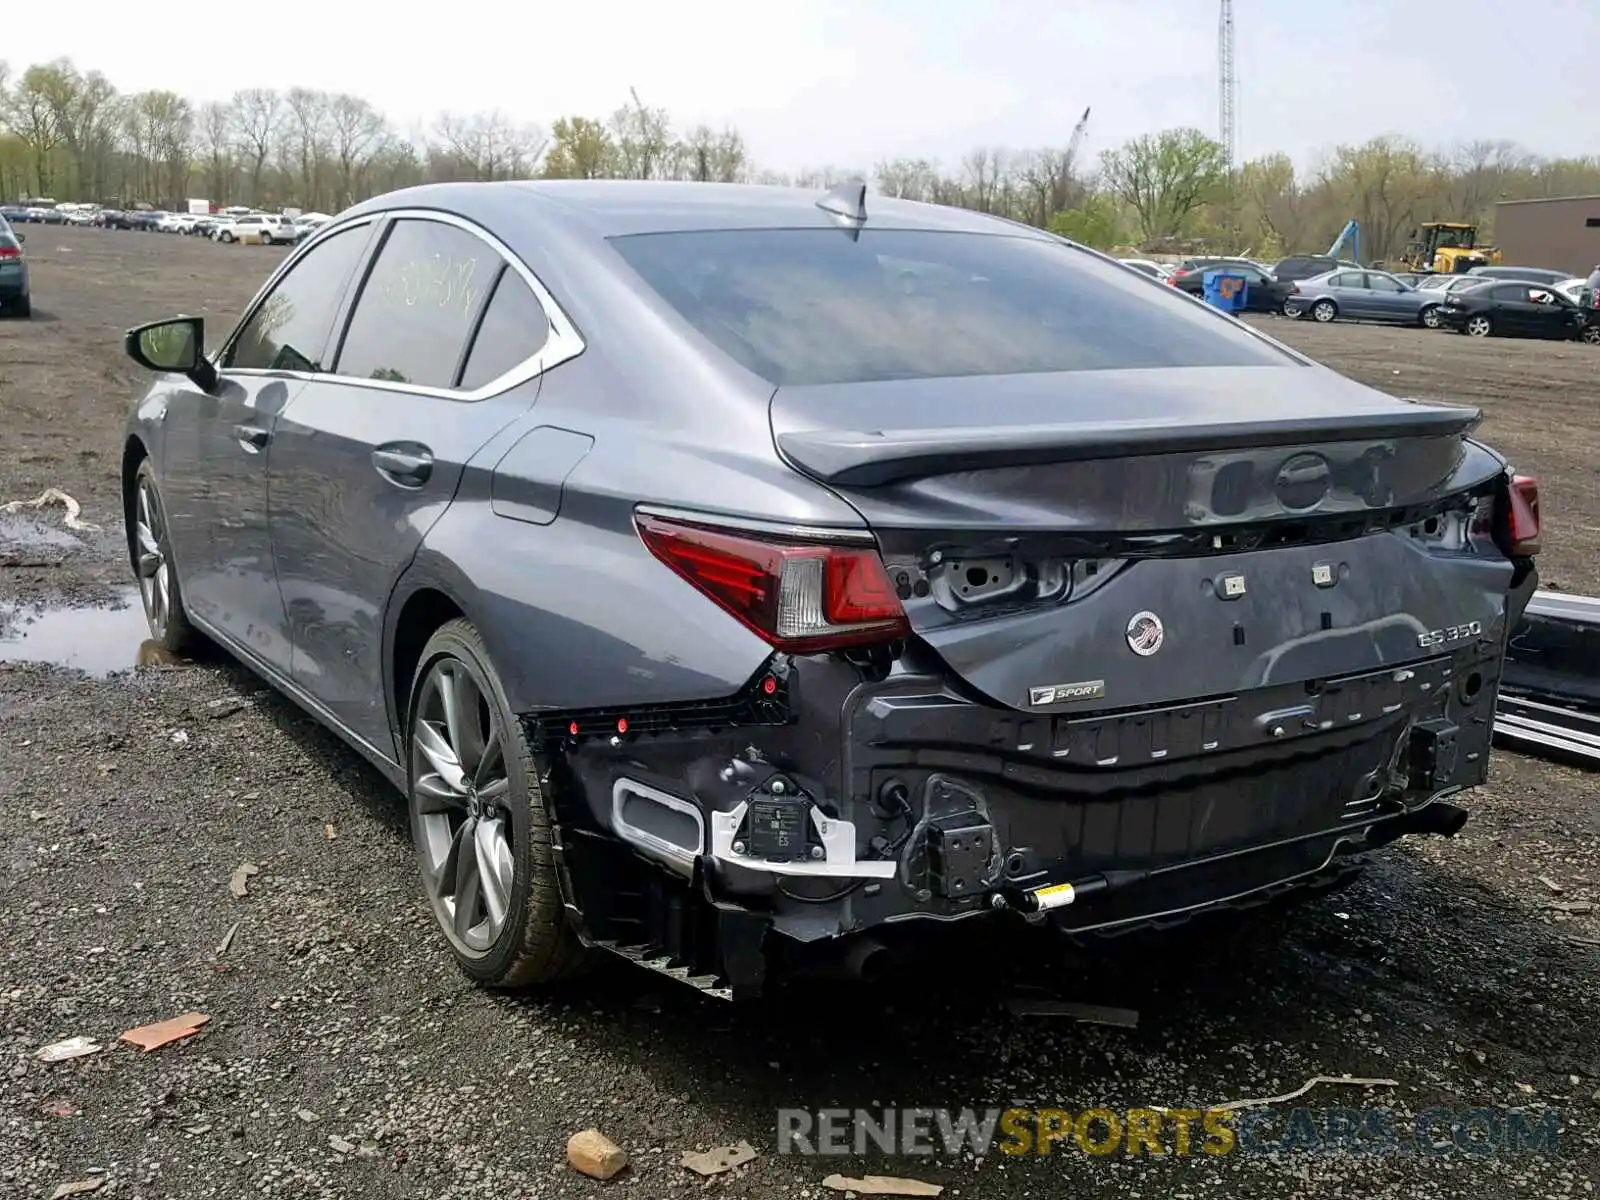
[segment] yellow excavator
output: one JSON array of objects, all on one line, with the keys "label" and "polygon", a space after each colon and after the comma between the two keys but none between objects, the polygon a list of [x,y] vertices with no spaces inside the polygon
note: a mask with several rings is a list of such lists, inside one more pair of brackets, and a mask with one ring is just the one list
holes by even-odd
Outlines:
[{"label": "yellow excavator", "polygon": [[1452,222],[1426,222],[1415,228],[1407,242],[1401,261],[1411,271],[1445,274],[1462,274],[1474,267],[1500,264],[1501,256],[1497,248],[1477,245],[1477,225]]}]

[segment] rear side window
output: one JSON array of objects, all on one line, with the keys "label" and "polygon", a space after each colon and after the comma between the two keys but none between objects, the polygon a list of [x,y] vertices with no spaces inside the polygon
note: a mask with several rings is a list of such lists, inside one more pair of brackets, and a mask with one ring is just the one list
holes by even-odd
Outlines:
[{"label": "rear side window", "polygon": [[370,226],[360,225],[332,234],[295,263],[249,317],[224,356],[223,368],[310,371],[321,371],[320,356],[352,274],[364,250],[371,232]]},{"label": "rear side window", "polygon": [[424,219],[401,219],[394,223],[365,282],[347,327],[334,373],[344,376],[450,389],[483,302],[502,260],[483,240],[456,226]]},{"label": "rear side window", "polygon": [[925,378],[1170,367],[1281,365],[1296,361],[1214,312],[1141,281],[1090,253],[1055,241],[1002,234],[867,229],[856,240],[836,228],[658,233],[614,237],[611,245],[681,317],[722,351],[775,386]]},{"label": "rear side window", "polygon": [[459,386],[462,390],[474,390],[484,386],[531,358],[542,349],[550,334],[548,317],[532,290],[516,272],[507,267],[502,272],[472,343]]}]

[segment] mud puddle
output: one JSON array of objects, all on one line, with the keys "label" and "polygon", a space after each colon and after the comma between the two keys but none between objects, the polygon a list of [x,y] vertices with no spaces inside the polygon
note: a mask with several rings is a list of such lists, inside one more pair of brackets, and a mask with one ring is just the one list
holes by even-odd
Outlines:
[{"label": "mud puddle", "polygon": [[57,566],[67,556],[83,550],[86,545],[85,540],[65,530],[53,527],[39,518],[8,515],[0,515],[0,566]]},{"label": "mud puddle", "polygon": [[0,663],[46,664],[102,677],[141,665],[179,665],[183,663],[151,639],[136,589],[125,589],[119,594],[120,608],[56,607],[0,603]]}]

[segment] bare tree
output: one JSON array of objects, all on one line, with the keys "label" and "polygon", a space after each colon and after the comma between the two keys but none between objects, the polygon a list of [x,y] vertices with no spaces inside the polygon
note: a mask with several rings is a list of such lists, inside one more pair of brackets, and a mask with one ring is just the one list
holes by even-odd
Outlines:
[{"label": "bare tree", "polygon": [[385,123],[381,115],[364,99],[348,94],[338,94],[332,98],[327,115],[332,138],[332,146],[339,173],[339,192],[337,203],[340,208],[355,202],[359,183],[373,149],[380,144],[385,132]]},{"label": "bare tree", "polygon": [[647,108],[641,101],[636,90],[630,88],[631,105],[624,106],[613,113],[609,123],[609,130],[617,150],[619,173],[623,178],[638,179],[660,178],[668,163],[674,141],[667,110]]},{"label": "bare tree", "polygon": [[263,178],[267,162],[274,151],[283,116],[283,101],[274,89],[248,88],[235,93],[230,104],[240,154],[247,163],[250,201],[258,205],[263,203]]}]

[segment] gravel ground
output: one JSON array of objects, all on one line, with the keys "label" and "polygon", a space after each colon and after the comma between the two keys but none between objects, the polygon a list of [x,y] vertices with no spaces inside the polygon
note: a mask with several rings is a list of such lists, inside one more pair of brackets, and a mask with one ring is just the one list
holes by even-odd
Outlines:
[{"label": "gravel ground", "polygon": [[[0,658],[71,659],[90,675],[16,661],[0,676],[0,1197],[47,1197],[60,1182],[103,1177],[102,1196],[404,1197],[641,1195],[825,1196],[824,1175],[882,1173],[936,1181],[962,1200],[1060,1196],[1314,1197],[1588,1197],[1600,1172],[1600,922],[1600,818],[1590,777],[1571,769],[1502,754],[1463,834],[1385,850],[1352,888],[1295,912],[1135,945],[1101,958],[1023,962],[1003,945],[952,948],[955,969],[874,989],[807,987],[737,1010],[620,967],[561,994],[521,999],[476,991],[450,966],[416,887],[401,803],[352,753],[226,660],[102,675],[141,659],[139,614],[78,608],[123,594],[115,472],[124,404],[138,381],[118,355],[122,328],[174,310],[233,316],[281,252],[148,234],[30,228],[37,321],[0,326],[0,502],[63,488],[104,534],[66,535],[59,510],[0,518],[0,640]],[[1316,1074],[1394,1079],[1379,1089],[1320,1088],[1300,1102],[1313,1107],[1384,1105],[1405,1124],[1426,1109],[1514,1106],[1561,1113],[1555,1153],[1091,1157],[1069,1145],[1047,1158],[809,1160],[776,1153],[777,1108],[875,1105],[1182,1107],[1288,1092]],[[1548,577],[1573,590],[1599,591],[1600,487],[1592,464],[1600,402],[1594,349],[1275,321],[1272,330],[1350,374],[1400,393],[1468,399],[1489,411],[1486,435],[1545,481]],[[1010,1016],[1001,1001],[1047,979],[1076,999],[1138,1009],[1137,1031]],[[566,1137],[593,1125],[628,1149],[634,1166],[609,1185],[578,1177],[563,1164]],[[116,1041],[121,1031],[193,1010],[212,1018],[197,1036],[148,1054]],[[682,1152],[743,1139],[762,1153],[753,1163],[705,1183],[676,1164]],[[38,1048],[77,1034],[97,1039],[101,1052],[52,1066],[35,1060]],[[229,878],[246,861],[260,868],[237,898]]]}]

